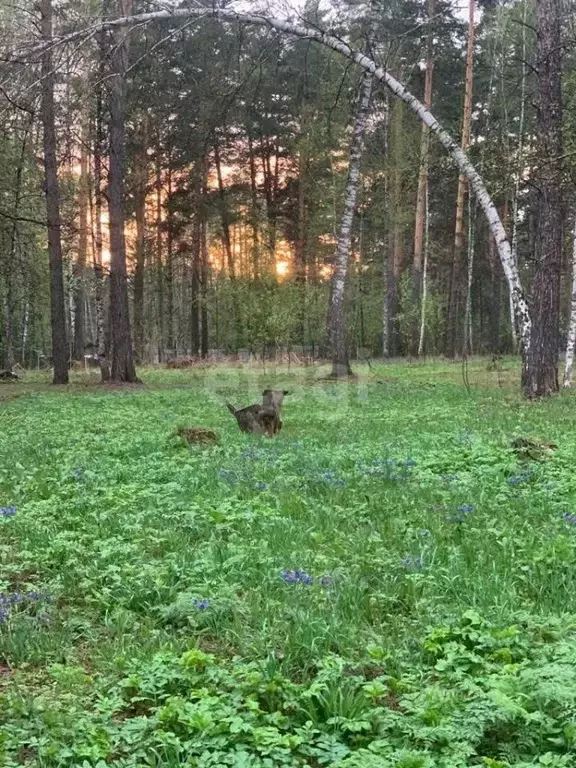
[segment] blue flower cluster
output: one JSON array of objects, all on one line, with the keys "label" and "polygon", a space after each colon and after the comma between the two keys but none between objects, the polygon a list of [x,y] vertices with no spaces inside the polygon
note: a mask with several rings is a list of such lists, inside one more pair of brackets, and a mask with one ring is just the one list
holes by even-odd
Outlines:
[{"label": "blue flower cluster", "polygon": [[243,473],[237,470],[227,469],[222,469],[218,471],[218,477],[232,487],[236,485],[242,481],[244,477]]},{"label": "blue flower cluster", "polygon": [[317,481],[326,485],[334,487],[343,487],[345,483],[344,479],[337,476],[334,471],[330,470],[325,470],[316,477]]},{"label": "blue flower cluster", "polygon": [[195,609],[199,611],[203,611],[207,610],[210,606],[210,600],[207,598],[201,598],[194,601],[194,605]]},{"label": "blue flower cluster", "polygon": [[401,562],[404,567],[407,571],[413,572],[422,571],[424,568],[424,561],[423,554],[417,556],[408,555],[402,558]]},{"label": "blue flower cluster", "polygon": [[508,484],[515,486],[529,481],[534,474],[532,470],[526,470],[507,478]]},{"label": "blue flower cluster", "polygon": [[451,522],[460,523],[464,521],[466,517],[474,511],[474,505],[467,503],[466,504],[462,504],[457,507],[457,514],[453,515],[448,518]]},{"label": "blue flower cluster", "polygon": [[50,599],[50,597],[41,593],[33,591],[22,593],[14,593],[8,594],[0,593],[0,623],[6,622],[10,616],[12,609],[16,606],[23,603]]},{"label": "blue flower cluster", "polygon": [[448,483],[455,482],[457,482],[459,478],[457,474],[453,473],[449,474],[445,474],[441,475],[441,479]]},{"label": "blue flower cluster", "polygon": [[300,583],[305,585],[309,585],[315,582],[326,588],[331,588],[333,585],[333,581],[332,577],[327,575],[317,578],[313,577],[305,571],[300,569],[290,569],[281,571],[281,576],[285,583],[290,584],[296,584]]},{"label": "blue flower cluster", "polygon": [[576,515],[571,514],[569,513],[565,513],[564,515],[563,513],[563,518],[565,521],[571,525],[576,525]]},{"label": "blue flower cluster", "polygon": [[5,507],[0,507],[0,518],[7,518],[12,517],[16,514],[17,510],[16,506],[12,505]]}]

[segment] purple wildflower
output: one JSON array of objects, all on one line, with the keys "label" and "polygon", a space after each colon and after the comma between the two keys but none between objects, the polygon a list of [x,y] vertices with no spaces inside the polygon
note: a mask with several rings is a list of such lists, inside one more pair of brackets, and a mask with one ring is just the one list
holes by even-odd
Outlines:
[{"label": "purple wildflower", "polygon": [[202,598],[194,601],[194,606],[197,610],[202,611],[207,610],[210,606],[210,600],[206,598]]},{"label": "purple wildflower", "polygon": [[304,571],[299,569],[292,569],[288,570],[284,570],[280,573],[285,583],[289,584],[302,583],[307,585],[313,583],[314,578]]},{"label": "purple wildflower", "polygon": [[569,513],[564,513],[563,518],[564,520],[571,525],[576,525],[576,515],[573,515]]},{"label": "purple wildflower", "polygon": [[462,504],[457,507],[457,511],[465,515],[472,513],[475,507],[471,504]]},{"label": "purple wildflower", "polygon": [[7,518],[12,517],[16,514],[17,510],[16,506],[12,505],[5,507],[0,507],[0,518]]},{"label": "purple wildflower", "polygon": [[424,566],[424,561],[422,555],[418,556],[412,556],[408,555],[403,558],[401,562],[405,569],[412,572],[417,571],[423,570]]}]

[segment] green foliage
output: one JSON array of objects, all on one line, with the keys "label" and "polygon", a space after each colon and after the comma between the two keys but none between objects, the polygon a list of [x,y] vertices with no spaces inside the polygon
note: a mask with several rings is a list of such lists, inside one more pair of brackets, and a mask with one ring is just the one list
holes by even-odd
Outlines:
[{"label": "green foliage", "polygon": [[[308,383],[302,370],[280,370],[266,376],[256,371],[145,372],[146,390],[53,392],[26,377],[18,399],[4,401],[0,454],[0,764],[71,768],[203,766],[374,768],[570,767],[576,758],[576,548],[574,464],[576,445],[563,431],[574,404],[570,394],[545,403],[526,404],[503,389],[476,387],[466,395],[455,367],[385,367],[348,384]],[[272,441],[241,434],[222,403],[227,399],[251,402],[267,384],[288,388],[281,435]],[[560,446],[547,462],[518,463],[509,440],[521,434],[544,434]],[[221,441],[209,449],[165,439],[181,423],[202,424],[218,430]],[[470,383],[486,378],[485,365],[470,363]]]}]

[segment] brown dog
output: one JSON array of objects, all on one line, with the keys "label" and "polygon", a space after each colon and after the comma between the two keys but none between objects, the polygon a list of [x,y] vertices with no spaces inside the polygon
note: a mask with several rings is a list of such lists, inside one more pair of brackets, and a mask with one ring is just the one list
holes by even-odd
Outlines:
[{"label": "brown dog", "polygon": [[287,391],[279,391],[267,389],[262,393],[263,401],[262,405],[258,404],[254,404],[241,409],[237,409],[229,403],[226,404],[229,411],[234,415],[241,431],[257,434],[265,434],[269,437],[272,437],[280,431],[282,424],[280,417],[280,412],[283,399],[285,395],[290,393]]},{"label": "brown dog", "polygon": [[266,417],[270,422],[270,428],[273,434],[277,434],[283,426],[280,417],[281,409],[284,397],[290,393],[290,391],[265,389],[262,394],[263,400],[263,405],[266,412]]}]

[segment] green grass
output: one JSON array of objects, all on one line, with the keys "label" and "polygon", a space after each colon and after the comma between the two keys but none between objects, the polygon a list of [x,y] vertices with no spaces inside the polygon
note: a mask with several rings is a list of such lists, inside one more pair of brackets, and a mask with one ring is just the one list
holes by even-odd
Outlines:
[{"label": "green grass", "polygon": [[[101,389],[79,374],[68,391],[49,387],[41,374],[28,374],[20,385],[0,385],[0,507],[17,506],[16,515],[0,519],[0,743],[0,766],[250,766],[327,766],[347,768],[457,768],[461,766],[576,766],[576,527],[562,516],[576,512],[575,398],[570,393],[536,405],[522,401],[513,384],[517,371],[512,360],[504,373],[489,373],[481,360],[470,365],[470,392],[463,386],[460,366],[441,364],[361,367],[359,381],[336,384],[320,380],[313,369],[143,371],[144,388]],[[285,401],[282,433],[273,441],[242,435],[222,403],[249,404],[265,386],[276,384],[293,392]],[[517,435],[546,437],[560,446],[550,461],[520,464],[508,446]],[[178,425],[215,428],[221,437],[217,447],[187,447],[171,435]]]}]

